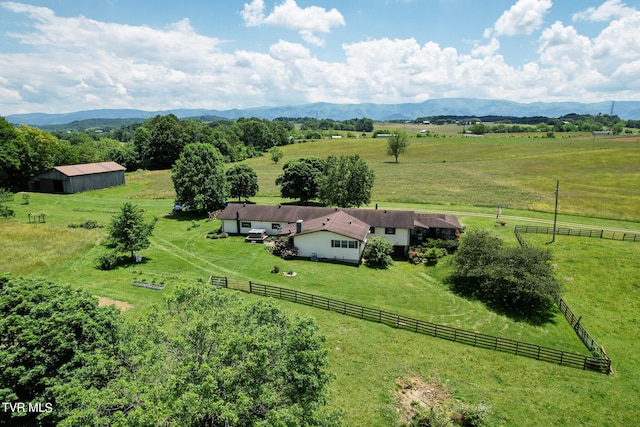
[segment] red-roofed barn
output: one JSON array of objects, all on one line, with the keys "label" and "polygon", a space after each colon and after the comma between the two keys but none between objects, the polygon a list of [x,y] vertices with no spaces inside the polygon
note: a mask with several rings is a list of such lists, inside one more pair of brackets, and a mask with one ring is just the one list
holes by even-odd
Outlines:
[{"label": "red-roofed barn", "polygon": [[81,164],[76,165],[58,166],[36,176],[33,181],[35,186],[36,191],[51,193],[66,193],[68,194],[91,190],[111,187],[125,184],[125,168],[115,162],[103,162],[99,163]]}]

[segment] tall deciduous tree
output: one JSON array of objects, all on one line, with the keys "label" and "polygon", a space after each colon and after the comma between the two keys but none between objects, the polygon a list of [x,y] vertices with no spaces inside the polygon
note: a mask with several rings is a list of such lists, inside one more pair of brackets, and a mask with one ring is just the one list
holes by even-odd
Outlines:
[{"label": "tall deciduous tree", "polygon": [[273,147],[269,150],[270,156],[272,161],[276,164],[281,160],[284,155],[283,151],[279,148],[277,147]]},{"label": "tall deciduous tree", "polygon": [[57,285],[40,279],[17,278],[3,274],[0,278],[0,391],[1,402],[31,404],[42,412],[5,408],[0,413],[0,425],[34,425],[57,426],[67,412],[64,402],[67,387],[72,387],[83,393],[95,387],[99,387],[111,378],[116,360],[118,336],[122,321],[115,307],[98,307],[98,301],[87,292]]},{"label": "tall deciduous tree", "polygon": [[193,143],[186,146],[172,169],[171,176],[176,193],[176,202],[180,204],[189,204],[193,209],[210,211],[222,207],[229,196],[229,186],[224,168],[224,160],[218,150],[210,144],[198,143]]},{"label": "tall deciduous tree", "polygon": [[319,190],[318,194],[321,202],[327,205],[342,207],[357,207],[368,204],[370,200],[371,190],[373,186],[375,178],[374,173],[358,155],[350,155],[337,158],[333,156],[329,156],[326,161],[325,172],[319,179]]},{"label": "tall deciduous tree", "polygon": [[258,180],[257,176],[253,168],[245,164],[239,164],[233,166],[226,171],[226,177],[230,187],[230,197],[237,197],[239,202],[243,197],[248,198],[256,195],[259,189]]},{"label": "tall deciduous tree", "polygon": [[0,188],[17,189],[21,189],[25,186],[30,174],[32,170],[32,166],[30,162],[31,156],[31,147],[25,142],[24,135],[5,119],[0,116]]},{"label": "tall deciduous tree", "polygon": [[320,176],[324,173],[325,161],[317,157],[304,157],[306,158],[293,159],[285,163],[283,167],[283,173],[276,178],[276,185],[281,185],[281,194],[283,198],[290,198],[297,199],[306,202],[318,196],[318,181]]},{"label": "tall deciduous tree", "polygon": [[394,130],[391,135],[388,139],[387,144],[387,154],[395,157],[395,162],[398,163],[398,158],[400,154],[405,153],[409,144],[409,139],[408,135],[405,131],[401,130]]},{"label": "tall deciduous tree", "polygon": [[185,145],[190,142],[195,140],[196,135],[190,135],[185,125],[173,113],[165,116],[157,116],[148,120],[140,127],[135,132],[135,144],[144,168],[155,169],[166,169],[171,167],[178,157]]},{"label": "tall deciduous tree", "polygon": [[115,245],[116,252],[130,252],[133,259],[135,255],[135,252],[147,248],[150,244],[149,238],[153,231],[155,224],[155,219],[149,222],[145,222],[142,209],[137,206],[127,202],[123,206],[120,213],[113,217],[109,226],[109,241]]},{"label": "tall deciduous tree", "polygon": [[553,315],[561,292],[561,288],[551,265],[551,256],[548,250],[537,248],[505,247],[502,240],[486,231],[471,231],[465,235],[454,258],[455,271],[448,277],[447,281],[453,290],[463,295],[483,301],[489,306],[512,317],[538,324],[548,321]]},{"label": "tall deciduous tree", "polygon": [[236,295],[222,292],[209,286],[191,285],[181,287],[167,300],[169,313],[156,309],[129,324],[121,341],[119,359],[123,361],[119,377],[100,390],[80,394],[82,400],[69,419],[69,425],[110,425],[117,420],[121,425],[239,426],[337,426],[339,421],[325,411],[326,387],[332,376],[327,371],[327,351],[313,321],[307,318],[290,318],[272,301],[246,303]]}]

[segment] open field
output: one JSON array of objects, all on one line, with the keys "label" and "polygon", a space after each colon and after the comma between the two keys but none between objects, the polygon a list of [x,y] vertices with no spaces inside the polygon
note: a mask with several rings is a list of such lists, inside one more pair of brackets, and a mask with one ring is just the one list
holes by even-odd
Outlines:
[{"label": "open field", "polygon": [[[247,245],[239,238],[211,240],[202,237],[220,225],[197,215],[164,216],[172,206],[173,189],[167,171],[128,173],[127,186],[73,195],[31,194],[30,205],[22,205],[19,196],[10,205],[17,217],[0,221],[0,270],[26,276],[43,276],[55,282],[80,287],[102,297],[131,304],[123,315],[133,318],[153,303],[163,304],[165,295],[178,283],[218,275],[297,289],[431,321],[584,354],[588,354],[561,314],[552,323],[539,327],[518,323],[450,293],[440,282],[450,268],[445,261],[431,268],[400,262],[386,270],[298,261],[285,261],[268,254],[262,245]],[[640,344],[636,335],[640,322],[640,270],[637,263],[640,243],[606,241],[597,239],[560,236],[549,246],[566,289],[565,299],[613,360],[614,374],[607,376],[457,344],[292,303],[278,302],[289,310],[316,318],[330,353],[330,369],[337,377],[331,385],[330,406],[346,410],[346,426],[390,426],[399,421],[395,405],[396,379],[417,376],[441,384],[457,399],[473,403],[483,401],[493,407],[492,425],[520,426],[525,425],[636,425],[637,403],[640,390]],[[301,155],[360,154],[375,170],[379,180],[375,190],[380,206],[425,211],[454,210],[465,227],[491,229],[512,245],[517,244],[512,231],[515,224],[548,225],[555,179],[561,179],[561,222],[640,231],[638,166],[620,153],[638,162],[638,143],[609,141],[515,140],[512,145],[488,138],[482,141],[424,139],[416,142],[395,166],[385,154],[384,141],[371,140],[325,141],[284,147],[285,159]],[[148,217],[159,216],[151,247],[143,252],[144,262],[107,272],[96,269],[93,262],[105,249],[101,244],[106,229],[72,229],[67,226],[94,219],[104,226],[127,199],[141,206]],[[260,202],[280,200],[263,175],[280,173],[281,165],[273,166],[266,157],[247,161],[256,168],[261,184]],[[582,178],[571,187],[571,177],[536,177],[532,164],[563,174],[562,162],[574,156],[581,158]],[[604,177],[603,188],[622,193],[622,197],[605,196],[608,202],[582,212],[590,204],[588,190]],[[456,169],[433,171],[427,153],[440,158],[452,153],[460,159]],[[576,197],[572,206],[562,192],[583,185],[587,200]],[[502,202],[508,227],[495,227],[495,204]],[[158,291],[130,285],[140,280],[163,284],[166,290]],[[546,235],[524,234],[530,244],[543,246],[550,238]],[[46,212],[45,224],[27,224],[28,213]],[[540,201],[539,211],[528,211],[517,195]],[[269,273],[273,265],[299,273],[294,278]],[[464,181],[455,194],[437,193]],[[545,183],[546,193],[536,193],[533,183]],[[413,193],[433,193],[434,199],[420,199]],[[626,164],[620,180],[613,173],[621,164]],[[404,175],[416,185],[410,186],[394,177]],[[570,208],[592,217],[572,216]],[[430,182],[447,175],[449,183]],[[600,154],[601,168],[594,161],[595,154]],[[550,168],[542,159],[556,159]],[[473,177],[487,185],[482,190]],[[261,297],[242,294],[247,300]]]},{"label": "open field", "polygon": [[[489,136],[485,138],[467,138],[466,137],[412,138],[408,152],[399,156],[399,164],[394,164],[392,156],[386,156],[386,139],[353,139],[325,140],[282,147],[285,156],[281,162],[297,157],[359,154],[375,172],[376,182],[372,194],[372,204],[380,202],[497,206],[552,212],[554,207],[556,180],[560,181],[560,211],[566,214],[630,220],[639,220],[638,207],[640,203],[640,138],[631,141],[627,139],[559,138],[552,139],[536,137]],[[275,184],[275,180],[282,170],[282,164],[274,165],[267,156],[246,160],[256,171],[259,179],[260,196],[279,196],[279,188]]]}]

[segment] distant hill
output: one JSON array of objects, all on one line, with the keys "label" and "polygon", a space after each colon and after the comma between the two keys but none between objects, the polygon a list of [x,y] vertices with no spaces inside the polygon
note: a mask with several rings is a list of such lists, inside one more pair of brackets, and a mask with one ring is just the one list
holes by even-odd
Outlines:
[{"label": "distant hill", "polygon": [[[39,113],[10,115],[5,118],[11,123],[40,126],[64,124],[91,119],[135,119],[144,120],[157,115],[173,114],[180,118],[195,117],[212,117],[232,119],[243,117],[257,117],[271,120],[280,117],[311,117],[345,120],[362,117],[370,118],[377,121],[383,121],[403,119],[412,120],[419,117],[449,115],[477,117],[494,115],[502,116],[530,117],[535,116],[558,117],[573,113],[578,114],[609,114],[611,110],[611,102],[590,103],[556,102],[551,103],[539,102],[526,104],[508,101],[465,98],[431,99],[421,103],[385,104],[348,104],[316,103],[303,105],[221,110],[193,109],[184,109],[157,111],[148,111],[129,109],[112,109],[92,110],[61,114],[51,114]],[[615,101],[614,114],[625,120],[640,120],[640,101]]]}]

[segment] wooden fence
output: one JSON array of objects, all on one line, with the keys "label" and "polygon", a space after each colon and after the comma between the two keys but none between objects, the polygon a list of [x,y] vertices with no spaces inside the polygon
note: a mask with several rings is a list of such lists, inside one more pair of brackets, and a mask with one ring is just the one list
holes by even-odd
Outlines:
[{"label": "wooden fence", "polygon": [[527,248],[527,245],[517,225],[514,230],[516,237],[521,247]]},{"label": "wooden fence", "polygon": [[558,302],[559,307],[567,320],[571,325],[580,339],[591,353],[595,356],[604,359],[609,360],[610,365],[610,360],[603,347],[598,344],[580,322],[582,317],[576,317],[564,300],[561,297]]},{"label": "wooden fence", "polygon": [[[609,373],[611,369],[611,361],[603,347],[598,344],[589,333],[584,326],[580,324],[581,317],[579,318],[575,316],[566,302],[560,297],[557,302],[560,310],[564,315],[566,319],[572,327],[587,349],[595,356],[607,361],[609,368]],[[528,247],[520,232],[521,226],[516,226],[514,231],[519,242],[522,247]]]},{"label": "wooden fence", "polygon": [[[565,228],[555,228],[555,234],[558,235],[577,236],[586,237],[591,237],[612,240],[640,242],[640,235],[638,234],[618,231],[598,230],[577,229]],[[554,234],[554,227],[528,226],[522,226],[516,225],[515,228],[517,237],[521,233]]]},{"label": "wooden fence", "polygon": [[236,282],[230,286],[225,278],[217,278],[209,281],[219,287],[225,287],[268,297],[272,297],[319,308],[366,320],[385,324],[389,326],[439,338],[470,345],[481,348],[504,352],[566,366],[606,373],[610,373],[610,359],[593,356],[587,356],[528,343],[466,330],[445,325],[428,322],[394,313],[362,306],[321,296],[295,290],[250,282],[241,284]]}]

